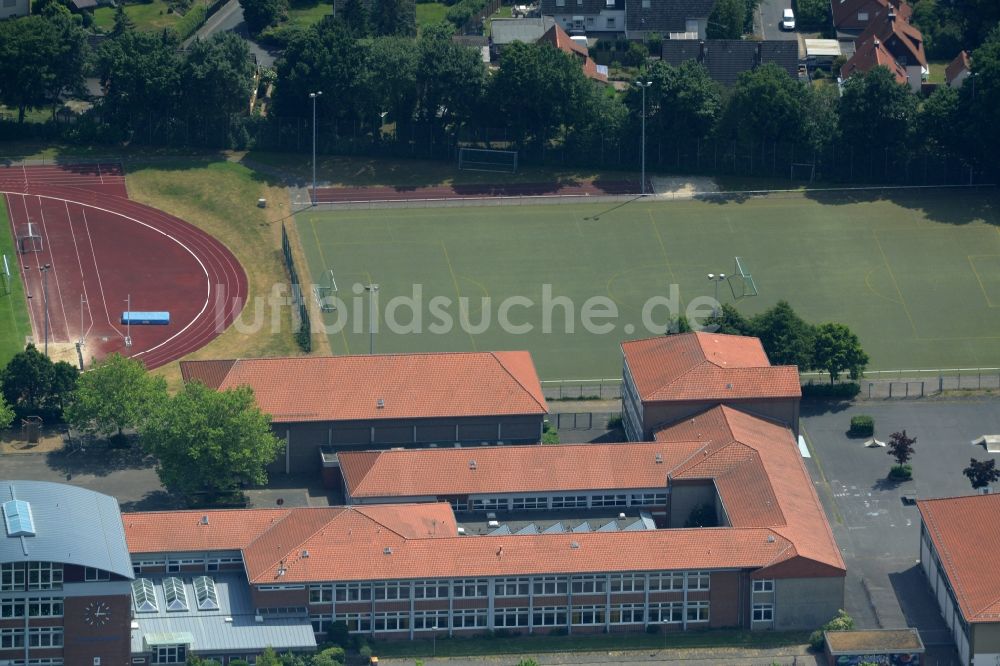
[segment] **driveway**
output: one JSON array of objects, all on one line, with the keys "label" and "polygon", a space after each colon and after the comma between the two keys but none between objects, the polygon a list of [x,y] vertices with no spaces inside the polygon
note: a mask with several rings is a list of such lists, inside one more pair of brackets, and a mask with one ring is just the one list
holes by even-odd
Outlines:
[{"label": "driveway", "polygon": [[[952,652],[951,642],[919,564],[920,518],[916,507],[902,504],[903,495],[925,498],[972,494],[971,487],[962,473],[970,458],[998,457],[970,443],[979,436],[1000,431],[1000,400],[986,398],[873,401],[833,406],[803,403],[801,426],[815,457],[808,463],[848,568],[846,606],[861,628],[917,627],[929,650]],[[851,416],[863,414],[874,416],[878,440],[887,440],[893,431],[906,429],[909,435],[917,437],[912,463],[914,479],[900,484],[886,480],[893,461],[883,448],[866,448],[863,440],[846,437]]]},{"label": "driveway", "polygon": [[797,40],[799,35],[794,31],[785,31],[780,28],[783,10],[791,6],[791,0],[761,0],[757,10],[756,28],[761,37],[768,40]]},{"label": "driveway", "polygon": [[245,39],[251,52],[261,66],[272,67],[279,53],[268,49],[250,38],[244,20],[243,9],[238,0],[230,0],[207,20],[198,31],[184,42],[184,46],[187,46],[196,39],[204,40],[217,33],[231,31],[235,32]]}]

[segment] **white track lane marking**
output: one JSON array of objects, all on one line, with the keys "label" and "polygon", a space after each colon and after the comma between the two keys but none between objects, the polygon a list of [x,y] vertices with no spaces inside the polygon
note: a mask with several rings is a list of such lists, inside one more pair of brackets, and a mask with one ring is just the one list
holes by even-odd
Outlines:
[{"label": "white track lane marking", "polygon": [[[37,338],[35,325],[35,321],[30,301],[26,296],[30,293],[26,285],[25,288],[26,307],[28,311],[33,339]],[[26,282],[26,278],[22,255],[19,250],[15,247],[15,254],[18,267],[21,277],[23,283]],[[11,227],[16,228],[14,221],[14,214],[10,199],[10,194],[5,194],[8,212],[10,216]],[[27,195],[20,195],[25,200]],[[25,211],[27,211],[26,203],[24,204]],[[15,234],[15,245],[16,247],[16,232]]]},{"label": "white track lane marking", "polygon": [[[45,238],[45,244],[48,249],[49,260],[54,277],[60,306],[64,318],[63,322],[66,328],[66,339],[68,342],[71,338],[69,331],[68,318],[66,314],[56,263],[52,251],[52,247],[49,239],[45,222],[44,211],[42,207],[41,199],[39,196],[39,212],[42,230]],[[45,280],[43,275],[43,290]]]},{"label": "white track lane marking", "polygon": [[[80,330],[80,340],[85,340],[93,327],[94,323],[92,310],[90,306],[90,298],[86,288],[85,273],[82,264],[79,247],[73,227],[71,214],[68,207],[68,203],[64,201],[75,251],[77,257],[80,270],[81,280],[81,288],[83,292],[84,301],[87,305],[87,310],[90,317],[90,325],[86,331]],[[84,217],[84,222],[86,226],[86,216],[85,211],[81,210]],[[95,268],[97,264],[95,256],[94,260]]]},{"label": "white track lane marking", "polygon": [[114,331],[116,331],[122,339],[125,339],[125,335],[117,326],[110,316],[110,312],[108,306],[99,267],[96,258],[96,254],[89,228],[89,221],[87,220],[85,207],[82,211],[89,244],[91,249],[91,255],[94,260],[94,269],[97,276],[98,284],[108,323]]},{"label": "white track lane marking", "polygon": [[[141,225],[171,240],[187,251],[201,267],[206,279],[206,292],[204,302],[198,313],[179,331],[168,339],[149,349],[133,354],[137,356],[154,351],[168,344],[181,335],[197,321],[209,306],[211,294],[211,278],[201,258],[184,243],[172,235],[145,222],[125,214],[94,205],[47,195],[33,195],[42,198],[64,202],[69,201],[81,206],[118,216]],[[129,201],[135,205],[142,205]]]}]

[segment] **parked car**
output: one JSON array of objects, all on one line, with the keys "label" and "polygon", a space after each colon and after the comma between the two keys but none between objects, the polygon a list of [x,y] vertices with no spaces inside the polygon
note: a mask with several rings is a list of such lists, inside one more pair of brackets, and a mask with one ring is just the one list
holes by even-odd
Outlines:
[{"label": "parked car", "polygon": [[795,22],[794,11],[790,8],[786,8],[783,12],[781,26],[782,29],[788,31],[794,31],[796,26]]}]

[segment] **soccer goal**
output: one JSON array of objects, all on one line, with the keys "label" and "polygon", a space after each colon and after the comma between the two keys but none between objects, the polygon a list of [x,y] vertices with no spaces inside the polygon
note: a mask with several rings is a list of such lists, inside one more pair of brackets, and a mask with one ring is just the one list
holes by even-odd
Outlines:
[{"label": "soccer goal", "polygon": [[31,252],[39,252],[43,250],[43,240],[40,232],[35,223],[29,222],[19,228],[17,236],[18,249],[21,254],[25,254]]},{"label": "soccer goal", "polygon": [[515,173],[518,165],[518,151],[465,148],[459,148],[458,165],[460,170],[471,170]]},{"label": "soccer goal", "polygon": [[326,284],[313,285],[313,293],[316,304],[322,312],[332,312],[336,310],[336,306],[332,301],[332,297],[338,290],[333,271],[331,268],[324,275]]},{"label": "soccer goal", "polygon": [[746,267],[745,260],[737,256],[735,259],[734,273],[727,277],[733,293],[734,299],[739,299],[751,296],[757,296],[758,292],[752,275]]},{"label": "soccer goal", "polygon": [[805,163],[792,163],[790,166],[790,180],[804,180],[807,182],[812,183],[815,177],[815,164]]}]

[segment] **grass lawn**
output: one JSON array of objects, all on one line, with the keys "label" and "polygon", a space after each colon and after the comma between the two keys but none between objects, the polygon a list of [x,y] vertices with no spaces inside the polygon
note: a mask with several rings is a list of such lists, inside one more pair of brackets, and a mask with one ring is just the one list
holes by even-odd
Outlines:
[{"label": "grass lawn", "polygon": [[416,22],[418,31],[445,21],[448,6],[443,3],[434,2],[428,3],[419,3],[415,5],[416,15]]},{"label": "grass lawn", "polygon": [[720,648],[773,648],[805,644],[808,639],[808,632],[770,632],[715,631],[675,633],[656,635],[646,634],[559,636],[523,636],[498,638],[438,638],[435,645],[431,639],[404,641],[379,642],[373,652],[383,658],[430,657],[433,653],[438,657],[450,657],[518,654],[535,654],[553,652],[573,652],[666,649]]},{"label": "grass lawn", "polygon": [[12,236],[5,198],[0,196],[0,254],[6,256],[13,277],[10,281],[0,278],[0,367],[5,366],[12,356],[23,349],[26,337],[32,333],[22,281],[18,277],[19,269]]},{"label": "grass lawn", "polygon": [[[180,20],[182,15],[175,13],[168,13],[168,3],[164,0],[152,0],[149,2],[125,4],[125,11],[135,24],[137,29],[147,31],[157,31],[167,27],[174,27]],[[94,13],[95,25],[104,30],[110,30],[114,24],[115,9],[109,6],[97,7]]]},{"label": "grass lawn", "polygon": [[313,25],[321,21],[323,16],[331,14],[332,10],[332,2],[320,1],[299,0],[291,3],[288,12],[288,24],[305,27]]},{"label": "grass lawn", "polygon": [[[325,316],[333,353],[365,353],[369,348],[366,295],[354,296],[352,288],[372,281],[379,283],[380,329],[374,340],[377,352],[530,349],[542,379],[612,378],[621,375],[620,341],[662,333],[667,309],[655,305],[644,319],[642,309],[676,283],[682,308],[714,291],[705,274],[734,271],[734,254],[743,257],[761,295],[737,300],[724,282],[718,296],[750,316],[786,298],[807,321],[847,323],[859,336],[871,359],[870,369],[996,367],[1000,352],[1000,238],[997,195],[991,192],[899,193],[891,200],[851,197],[836,193],[787,194],[725,202],[687,201],[611,204],[449,208],[299,213],[296,220],[313,275],[332,269],[345,306]],[[391,331],[386,324],[393,296],[412,296],[416,284],[422,290],[419,327],[405,304],[394,311],[395,322],[421,332]],[[617,318],[592,319],[612,330],[583,330],[581,313],[590,298],[592,308],[617,308]],[[531,325],[531,330],[502,330],[498,323],[505,301],[510,308],[503,312],[512,326]],[[556,299],[562,295],[572,300],[571,323]],[[461,322],[460,299],[466,299],[465,322]],[[507,300],[516,296],[532,302]]]},{"label": "grass lawn", "polygon": [[929,71],[928,80],[929,83],[946,84],[945,71],[950,62],[946,60],[932,60],[928,62]]}]

